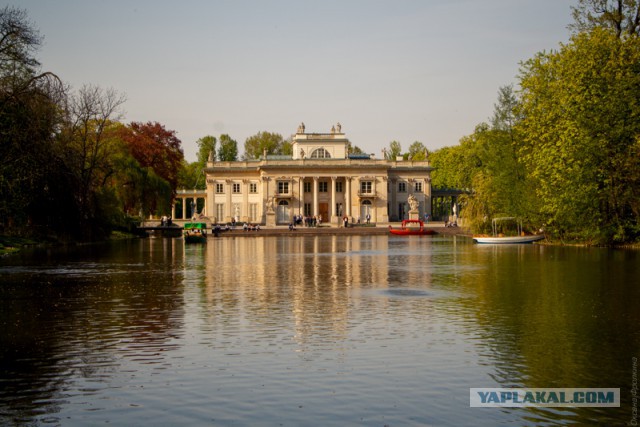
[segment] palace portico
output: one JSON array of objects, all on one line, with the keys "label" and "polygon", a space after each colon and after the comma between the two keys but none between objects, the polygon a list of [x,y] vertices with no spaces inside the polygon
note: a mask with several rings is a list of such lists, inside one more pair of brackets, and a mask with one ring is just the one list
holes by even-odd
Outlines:
[{"label": "palace portico", "polygon": [[276,224],[288,224],[294,215],[321,217],[324,223],[339,224],[346,215],[350,221],[365,220],[369,215],[371,222],[383,223],[405,219],[408,213],[408,196],[413,193],[419,203],[420,216],[431,211],[430,198],[430,167],[428,161],[410,161],[377,159],[372,155],[349,155],[347,149],[349,142],[338,123],[329,133],[306,133],[302,124],[292,139],[293,154],[289,156],[263,155],[261,159],[230,162],[208,162],[205,172],[207,184],[205,210],[212,222],[229,222],[233,219],[240,222],[255,222],[267,224],[272,217]]}]

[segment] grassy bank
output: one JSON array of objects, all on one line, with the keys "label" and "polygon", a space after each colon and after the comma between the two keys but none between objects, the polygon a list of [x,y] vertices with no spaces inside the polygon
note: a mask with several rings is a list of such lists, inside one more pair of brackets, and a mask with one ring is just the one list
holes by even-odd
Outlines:
[{"label": "grassy bank", "polygon": [[13,253],[17,252],[25,247],[37,245],[39,243],[33,240],[21,237],[0,235],[0,256],[4,256]]}]

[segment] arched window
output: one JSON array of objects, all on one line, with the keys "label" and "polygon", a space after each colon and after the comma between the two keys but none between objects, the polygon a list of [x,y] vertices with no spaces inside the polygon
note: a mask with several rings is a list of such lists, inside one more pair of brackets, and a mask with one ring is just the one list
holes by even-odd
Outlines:
[{"label": "arched window", "polygon": [[276,219],[278,223],[288,223],[289,221],[289,202],[286,200],[280,200],[277,207],[277,215]]},{"label": "arched window", "polygon": [[318,148],[312,152],[310,158],[315,159],[331,158],[331,156],[329,152],[323,148]]}]

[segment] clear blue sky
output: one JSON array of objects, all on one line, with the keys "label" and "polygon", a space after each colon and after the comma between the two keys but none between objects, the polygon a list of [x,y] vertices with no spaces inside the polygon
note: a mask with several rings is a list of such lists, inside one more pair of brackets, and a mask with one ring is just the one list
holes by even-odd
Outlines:
[{"label": "clear blue sky", "polygon": [[473,132],[475,126],[491,117],[499,86],[516,83],[520,63],[540,51],[556,49],[570,37],[566,26],[572,21],[570,8],[578,0],[280,0],[176,1],[19,0],[0,2],[25,9],[45,40],[37,55],[45,70],[54,72],[76,89],[87,83],[114,89],[126,95],[125,121],[156,121],[177,132],[189,161],[195,160],[196,142],[201,136],[227,134],[237,141],[242,154],[245,139],[261,131],[277,132],[288,138],[304,120],[307,132],[328,132],[337,121],[352,143],[377,156],[393,140],[400,141],[405,152],[413,141],[422,141],[430,150],[457,144],[460,138]]}]

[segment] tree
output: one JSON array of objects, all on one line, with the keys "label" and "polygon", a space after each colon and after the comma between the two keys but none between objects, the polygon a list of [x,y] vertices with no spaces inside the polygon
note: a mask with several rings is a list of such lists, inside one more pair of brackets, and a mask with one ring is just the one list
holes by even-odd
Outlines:
[{"label": "tree", "polygon": [[266,150],[266,154],[283,154],[284,140],[281,134],[266,132],[260,132],[255,135],[248,137],[245,142],[243,159],[248,160],[261,158]]},{"label": "tree", "polygon": [[518,151],[534,183],[536,195],[540,203],[539,216],[553,233],[565,240],[577,239],[597,243],[623,242],[636,239],[640,234],[638,223],[640,203],[633,190],[640,184],[640,106],[637,101],[640,97],[640,45],[635,37],[621,39],[614,33],[605,29],[596,28],[589,32],[576,35],[557,52],[539,54],[522,65],[520,83],[522,89],[520,109],[523,118],[519,128],[524,135],[523,142]]},{"label": "tree", "polygon": [[80,216],[88,221],[101,211],[100,207],[96,205],[96,195],[104,186],[107,179],[114,171],[111,157],[114,138],[115,123],[121,116],[120,108],[126,98],[112,89],[104,90],[96,86],[86,85],[68,99],[67,121],[61,135],[61,140],[65,150],[66,163],[73,174],[77,183],[76,194]]},{"label": "tree", "polygon": [[[38,32],[27,19],[26,11],[5,6],[0,11],[0,225],[11,231],[20,231],[22,223],[31,222],[31,231],[42,225],[55,230],[68,220],[74,221],[72,215],[64,215],[69,210],[52,212],[50,207],[43,209],[48,204],[58,206],[52,202],[62,203],[69,202],[69,188],[74,188],[68,181],[69,174],[63,169],[64,165],[60,162],[56,145],[56,135],[64,116],[60,107],[65,95],[65,88],[56,76],[47,72],[38,74],[39,62],[32,56],[43,41]],[[60,194],[55,193],[59,189],[63,189]]]},{"label": "tree", "polygon": [[347,145],[347,153],[350,154],[364,154],[364,152],[360,147],[352,145],[350,141],[349,141]]},{"label": "tree", "polygon": [[527,179],[517,148],[521,142],[521,137],[516,128],[519,122],[519,117],[516,111],[518,101],[510,86],[499,88],[497,103],[494,106],[494,112],[490,125],[483,123],[476,126],[474,133],[461,139],[459,146],[437,150],[431,156],[431,165],[436,169],[433,175],[432,184],[436,187],[449,187],[472,190],[459,198],[464,207],[464,216],[469,226],[476,232],[487,232],[490,226],[490,219],[497,216],[517,216],[525,219],[525,225],[531,229],[538,228],[530,219],[531,215],[533,190],[529,188],[531,182]]},{"label": "tree", "polygon": [[197,161],[201,166],[201,168],[205,167],[210,155],[213,155],[213,159],[215,160],[216,151],[216,147],[217,141],[215,137],[210,135],[208,135],[201,138],[197,141],[198,151],[197,157]]},{"label": "tree", "polygon": [[389,147],[389,149],[385,151],[385,159],[388,160],[396,160],[397,157],[402,155],[402,151],[400,142],[394,140],[394,141],[390,142]]},{"label": "tree", "polygon": [[237,143],[235,140],[231,139],[230,135],[224,134],[220,136],[220,145],[218,153],[218,159],[221,161],[237,161],[238,152]]},{"label": "tree", "polygon": [[407,159],[414,161],[424,161],[427,159],[427,155],[428,151],[424,144],[418,141],[416,141],[410,145],[409,150],[407,154]]},{"label": "tree", "polygon": [[133,156],[143,168],[149,167],[153,169],[156,175],[168,182],[171,190],[171,197],[174,197],[178,182],[178,173],[181,168],[184,157],[180,141],[173,130],[167,130],[162,124],[155,122],[150,122],[144,123],[136,122],[132,122],[124,130],[121,135],[123,139],[127,142]]},{"label": "tree", "polygon": [[31,79],[36,78],[36,73],[40,64],[33,56],[34,52],[38,49],[42,42],[42,38],[39,33],[28,20],[26,11],[6,6],[0,10],[0,71],[2,78],[3,89],[15,89],[24,85],[29,86]]},{"label": "tree", "polygon": [[199,162],[193,162],[191,163],[184,161],[179,173],[178,188],[193,189],[206,189],[206,183],[203,170],[203,165]]},{"label": "tree", "polygon": [[640,32],[640,1],[636,0],[579,0],[578,6],[572,8],[572,13],[575,22],[568,27],[576,34],[583,32],[588,32],[598,27],[611,29],[619,39],[624,36],[637,36]]},{"label": "tree", "polygon": [[467,189],[471,188],[471,173],[473,169],[472,165],[468,165],[470,157],[462,144],[449,147],[443,147],[430,153],[429,158],[431,165],[434,169],[431,175],[431,183],[434,188],[448,188]]}]

